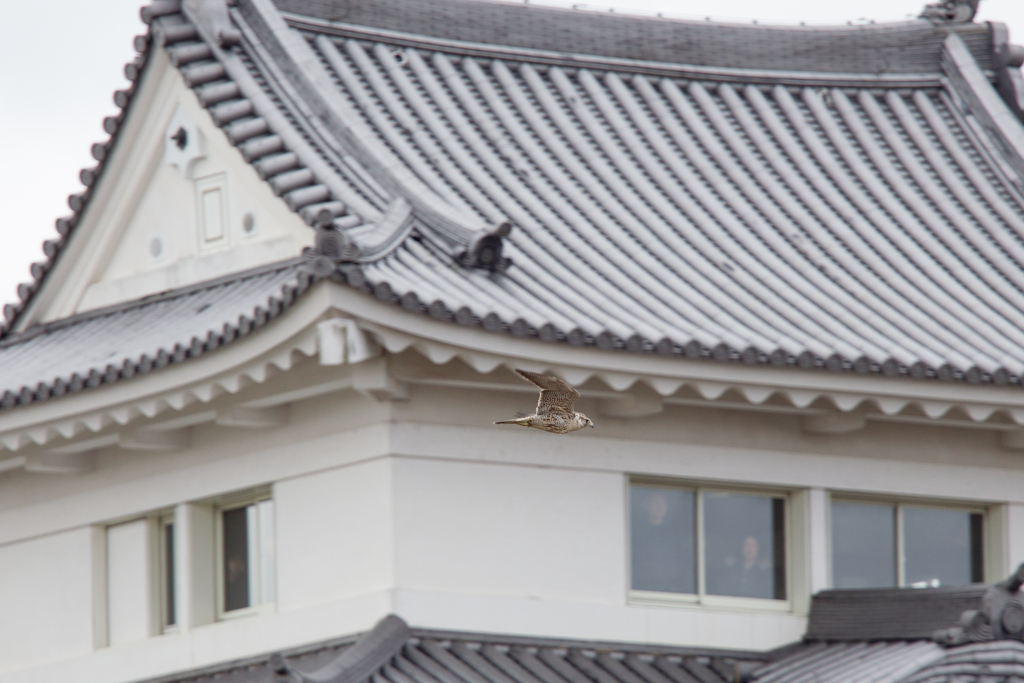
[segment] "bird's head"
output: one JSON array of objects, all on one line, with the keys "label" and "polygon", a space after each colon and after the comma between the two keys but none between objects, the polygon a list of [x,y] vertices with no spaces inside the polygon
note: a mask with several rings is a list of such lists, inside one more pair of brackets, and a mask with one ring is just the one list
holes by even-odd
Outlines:
[{"label": "bird's head", "polygon": [[592,420],[582,413],[577,413],[579,417],[583,424],[592,428],[595,426]]}]

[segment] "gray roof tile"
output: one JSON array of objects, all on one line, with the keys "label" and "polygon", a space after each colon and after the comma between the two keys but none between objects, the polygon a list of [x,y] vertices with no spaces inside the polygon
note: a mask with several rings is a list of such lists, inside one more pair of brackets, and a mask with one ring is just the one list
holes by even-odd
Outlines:
[{"label": "gray roof tile", "polygon": [[[329,680],[333,683],[567,683],[692,683],[730,683],[737,677],[737,666],[742,672],[764,664],[769,656],[751,652],[529,637],[495,635],[408,628],[400,618],[392,615],[381,621],[374,629],[360,636],[302,647],[270,657],[266,655],[151,680],[147,683],[198,683],[215,680],[219,683],[266,683],[278,669],[278,679],[300,681]],[[656,665],[665,675],[652,671]],[[649,672],[645,677],[635,671]]]},{"label": "gray roof tile", "polygon": [[[337,278],[413,312],[519,336],[716,360],[1017,384],[1024,370],[1024,185],[994,159],[955,92],[944,85],[940,55],[946,35],[959,34],[980,68],[990,67],[997,36],[987,24],[939,25],[921,21],[873,27],[775,29],[635,18],[463,1],[393,0],[347,4],[337,0],[282,0],[283,17],[267,1],[241,0],[230,16],[237,33],[229,42],[205,35],[173,0],[146,9],[153,39],[165,45],[218,123],[272,187],[310,223],[331,218],[344,246]],[[515,226],[508,237],[489,236],[514,265],[495,271],[464,267],[484,232],[507,222]],[[22,293],[29,300],[60,251],[60,240],[47,244],[48,261]],[[72,229],[77,216],[61,222],[63,235]],[[98,159],[108,156],[113,140],[99,147]],[[138,78],[145,51],[130,70]],[[705,46],[692,55],[678,46]],[[74,204],[88,205],[89,188]],[[102,169],[88,173],[94,188]],[[130,91],[118,99],[131,107]]]},{"label": "gray roof tile", "polygon": [[964,586],[915,589],[829,590],[816,593],[812,602],[806,637],[811,640],[838,641],[931,639],[937,629],[949,628],[958,624],[962,613],[967,610],[979,609],[988,586],[981,584]]},{"label": "gray roof tile", "polygon": [[342,22],[349,26],[367,26],[395,32],[429,36],[445,41],[472,42],[555,52],[722,68],[757,68],[780,71],[812,71],[846,73],[924,73],[936,71],[943,38],[951,31],[960,34],[971,47],[973,54],[987,68],[991,59],[987,27],[982,24],[951,24],[914,21],[889,24],[821,27],[765,26],[624,15],[615,13],[532,6],[521,3],[485,3],[462,0],[376,0],[367,3],[354,0],[273,0],[278,9],[301,17]]},{"label": "gray roof tile", "polygon": [[809,645],[802,651],[754,671],[750,679],[759,683],[816,683],[823,680],[832,683],[893,683],[942,658],[944,651],[938,644],[926,641],[907,642],[903,641],[861,642],[827,644],[821,643]]},{"label": "gray roof tile", "polygon": [[207,353],[266,324],[294,302],[308,286],[311,279],[300,271],[296,260],[236,275],[224,281],[214,281],[32,328],[27,332],[0,341],[0,409],[7,409],[99,385],[108,384]]}]

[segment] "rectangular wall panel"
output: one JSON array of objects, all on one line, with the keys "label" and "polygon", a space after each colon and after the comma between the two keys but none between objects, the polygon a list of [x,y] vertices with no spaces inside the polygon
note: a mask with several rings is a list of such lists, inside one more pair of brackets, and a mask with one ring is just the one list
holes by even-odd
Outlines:
[{"label": "rectangular wall panel", "polygon": [[151,568],[149,540],[149,520],[139,520],[107,527],[107,601],[108,643],[112,646],[144,639],[151,635],[152,623]]},{"label": "rectangular wall panel", "polygon": [[349,596],[386,590],[392,587],[392,539],[391,468],[388,460],[377,460],[276,483],[274,487],[274,523],[276,527],[277,599],[278,609],[283,611]]},{"label": "rectangular wall panel", "polygon": [[93,622],[92,587],[90,579],[91,531],[87,526],[69,531],[0,546],[0,671],[89,653],[93,646]]}]

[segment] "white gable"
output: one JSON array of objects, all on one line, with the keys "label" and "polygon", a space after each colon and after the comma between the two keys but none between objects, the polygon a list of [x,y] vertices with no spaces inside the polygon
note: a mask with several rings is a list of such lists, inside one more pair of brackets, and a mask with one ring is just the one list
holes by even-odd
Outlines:
[{"label": "white gable", "polygon": [[130,300],[298,256],[304,246],[312,244],[313,233],[265,183],[220,130],[161,50],[153,59],[131,113],[83,219],[29,314],[21,321],[24,326]]}]

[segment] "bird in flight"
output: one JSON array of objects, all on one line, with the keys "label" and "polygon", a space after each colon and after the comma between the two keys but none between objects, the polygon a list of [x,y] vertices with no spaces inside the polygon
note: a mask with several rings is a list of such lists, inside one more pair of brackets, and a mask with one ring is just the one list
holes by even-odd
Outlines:
[{"label": "bird in flight", "polygon": [[541,390],[536,410],[534,414],[511,420],[498,421],[493,424],[514,424],[560,434],[576,431],[585,427],[594,427],[592,420],[582,413],[573,410],[574,404],[581,394],[564,381],[556,377],[515,369],[517,374]]}]

